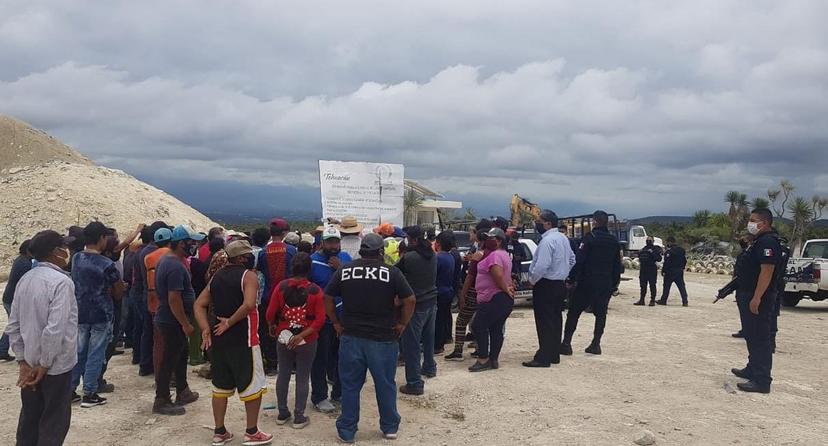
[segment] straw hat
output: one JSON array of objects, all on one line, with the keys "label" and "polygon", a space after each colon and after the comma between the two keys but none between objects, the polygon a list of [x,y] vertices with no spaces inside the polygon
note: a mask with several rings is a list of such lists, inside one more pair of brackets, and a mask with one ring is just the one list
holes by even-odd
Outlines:
[{"label": "straw hat", "polygon": [[342,234],[358,234],[362,232],[364,228],[364,226],[358,223],[356,218],[352,216],[345,216],[342,220],[339,226],[339,229]]}]

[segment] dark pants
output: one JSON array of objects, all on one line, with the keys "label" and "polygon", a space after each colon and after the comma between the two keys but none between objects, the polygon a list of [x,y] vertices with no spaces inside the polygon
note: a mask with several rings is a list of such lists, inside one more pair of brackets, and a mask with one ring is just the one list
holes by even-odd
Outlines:
[{"label": "dark pants", "polygon": [[71,401],[72,395],[70,386],[72,375],[71,371],[63,374],[52,376],[48,374],[34,390],[30,388],[21,390],[21,397],[22,405],[19,418],[17,433],[17,446],[58,446],[62,445],[70,427],[71,415]]},{"label": "dark pants", "polygon": [[277,340],[269,334],[269,326],[266,322],[266,316],[267,304],[263,302],[258,308],[260,322],[259,327],[260,348],[262,355],[264,368],[266,372],[271,371],[276,371],[278,366]]},{"label": "dark pants", "polygon": [[771,376],[773,349],[773,321],[775,319],[776,299],[775,291],[765,292],[759,307],[759,314],[755,315],[750,310],[749,306],[753,293],[737,291],[737,302],[742,322],[744,337],[747,345],[748,353],[747,373],[756,384],[763,386],[770,386],[772,380]]},{"label": "dark pants", "polygon": [[374,384],[379,415],[380,430],[387,434],[397,433],[401,419],[397,410],[395,374],[398,352],[398,341],[380,342],[346,335],[341,337],[340,352],[339,373],[342,380],[342,411],[336,422],[337,430],[341,438],[348,441],[353,440],[357,432],[360,415],[360,393],[366,381],[366,372],[370,371]]},{"label": "dark pants", "polygon": [[418,303],[411,319],[401,337],[402,356],[405,362],[405,371],[407,386],[414,388],[422,389],[425,385],[421,374],[436,375],[437,371],[437,366],[434,360],[434,342],[436,307],[436,298],[428,302]]},{"label": "dark pants", "polygon": [[140,351],[140,363],[139,367],[141,372],[148,373],[152,373],[154,370],[153,348],[154,342],[154,329],[153,318],[147,309],[146,300],[145,298],[141,303],[139,303],[142,316],[142,324],[143,326],[141,334]]},{"label": "dark pants", "polygon": [[452,327],[452,318],[451,307],[453,299],[453,294],[447,294],[445,295],[439,295],[437,302],[437,310],[435,320],[435,343],[434,341],[435,350],[442,350],[451,337]]},{"label": "dark pants", "polygon": [[[10,342],[8,337],[4,332],[0,338],[0,356],[5,356],[9,354]],[[7,315],[7,317],[10,316],[11,310],[11,303],[5,303],[4,301],[3,306]]]},{"label": "dark pants", "polygon": [[454,351],[461,353],[463,352],[463,344],[465,341],[466,330],[469,324],[476,312],[476,291],[470,290],[465,297],[465,304],[463,308],[459,310],[455,326],[455,344]]},{"label": "dark pants", "polygon": [[504,329],[506,321],[511,313],[513,308],[514,300],[505,293],[501,292],[494,296],[492,300],[488,302],[478,304],[475,318],[473,324],[473,329],[477,344],[477,351],[480,359],[489,359],[493,361],[498,361],[504,340]]},{"label": "dark pants", "polygon": [[287,402],[291,377],[294,366],[296,371],[294,417],[300,417],[304,415],[309,393],[310,376],[312,365],[316,352],[317,342],[298,346],[290,351],[285,344],[277,344],[277,350],[279,358],[278,375],[276,385],[278,411],[282,414],[290,413]]},{"label": "dark pants", "polygon": [[125,308],[124,313],[124,319],[122,323],[121,337],[124,342],[126,348],[133,348],[133,336],[135,320],[135,316],[134,307],[132,303],[134,299],[133,297],[128,295],[124,304]]},{"label": "dark pants", "polygon": [[170,382],[173,372],[175,375],[177,395],[188,388],[187,378],[188,346],[187,338],[179,325],[157,324],[162,340],[162,344],[159,352],[160,356],[155,376],[156,388],[156,399],[171,400],[170,389]]},{"label": "dark pants", "polygon": [[[328,398],[328,370],[332,366],[330,354],[337,341],[335,330],[331,324],[326,323],[320,331],[317,343],[316,353],[313,361],[311,373],[311,400],[313,404],[317,404]],[[334,378],[331,393],[331,398],[338,399],[341,397],[341,388],[338,374]]]},{"label": "dark pants", "polygon": [[544,364],[558,363],[560,359],[560,350],[562,330],[562,307],[567,294],[567,290],[564,281],[560,280],[555,281],[542,279],[533,286],[533,308],[539,347],[534,357],[534,361]]},{"label": "dark pants", "polygon": [[666,302],[669,296],[672,284],[675,283],[678,289],[682,299],[682,303],[686,303],[688,300],[688,294],[686,290],[684,278],[684,270],[677,270],[675,271],[666,271],[664,276],[663,291],[661,298],[661,301]]},{"label": "dark pants", "polygon": [[593,344],[599,344],[605,328],[609,301],[615,288],[611,279],[593,278],[586,283],[579,284],[579,287],[575,291],[567,314],[563,344],[570,344],[578,323],[579,317],[587,308],[591,307],[595,320],[593,339]]},{"label": "dark pants", "polygon": [[130,299],[130,306],[133,317],[132,331],[127,333],[131,336],[133,349],[132,352],[132,362],[135,364],[140,364],[141,360],[142,344],[142,336],[144,328],[144,324],[143,313],[140,308],[140,297],[132,295]]},{"label": "dark pants", "polygon": [[657,292],[657,269],[645,269],[641,268],[639,277],[641,298],[642,302],[646,297],[648,285],[650,290],[651,300],[655,300]]}]

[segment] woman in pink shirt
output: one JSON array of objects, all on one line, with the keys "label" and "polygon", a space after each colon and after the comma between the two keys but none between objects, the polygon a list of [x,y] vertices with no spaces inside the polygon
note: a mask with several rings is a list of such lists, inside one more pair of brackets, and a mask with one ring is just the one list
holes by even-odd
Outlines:
[{"label": "woman in pink shirt", "polygon": [[493,228],[487,233],[488,237],[484,245],[485,251],[489,253],[477,266],[478,272],[475,285],[477,292],[477,312],[472,327],[477,343],[478,358],[476,363],[469,368],[469,372],[477,372],[499,368],[498,360],[504,339],[504,327],[507,319],[512,311],[514,300],[514,290],[511,284],[511,277],[512,261],[504,246],[506,236],[501,228]]}]

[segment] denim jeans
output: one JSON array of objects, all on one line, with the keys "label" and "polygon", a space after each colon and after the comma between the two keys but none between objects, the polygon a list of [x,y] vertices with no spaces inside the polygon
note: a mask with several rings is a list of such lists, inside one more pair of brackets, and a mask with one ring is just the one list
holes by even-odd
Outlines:
[{"label": "denim jeans", "polygon": [[402,335],[401,342],[403,358],[405,362],[405,371],[407,386],[422,389],[424,384],[421,374],[436,375],[437,367],[434,357],[434,347],[436,308],[436,299],[421,304],[418,303],[411,320]]},{"label": "denim jeans", "polygon": [[107,348],[112,336],[112,322],[94,324],[78,324],[78,362],[73,370],[71,387],[76,390],[83,376],[83,394],[88,395],[96,393],[98,389],[99,380],[104,363]]},{"label": "denim jeans", "polygon": [[401,419],[396,406],[396,386],[395,377],[398,346],[397,341],[382,342],[344,335],[340,339],[339,373],[342,385],[342,411],[336,423],[338,434],[345,440],[353,440],[358,429],[360,406],[360,392],[366,380],[366,371],[370,371],[374,383],[377,403],[380,417],[380,428],[383,433],[389,434],[398,432]]},{"label": "denim jeans", "polygon": [[[311,373],[311,402],[315,405],[328,398],[328,379],[330,368],[336,363],[335,359],[332,355],[338,341],[334,330],[331,324],[326,323],[320,331],[317,343],[316,353],[313,361]],[[338,376],[334,376],[333,382],[330,394],[331,399],[338,400],[341,396],[341,384]]]},{"label": "denim jeans", "polygon": [[154,328],[153,317],[148,310],[146,297],[145,295],[141,302],[139,303],[143,327],[141,336],[140,347],[140,371],[151,373],[154,371]]},{"label": "denim jeans", "polygon": [[[0,356],[5,356],[9,354],[10,342],[8,336],[4,333],[0,338]],[[8,317],[11,311],[11,304],[3,302],[3,306]]]}]

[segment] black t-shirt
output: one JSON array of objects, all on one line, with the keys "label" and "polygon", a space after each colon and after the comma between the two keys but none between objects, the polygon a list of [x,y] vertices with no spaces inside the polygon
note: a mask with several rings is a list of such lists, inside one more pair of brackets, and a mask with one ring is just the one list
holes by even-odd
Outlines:
[{"label": "black t-shirt", "polygon": [[396,323],[394,301],[395,297],[406,298],[413,296],[414,292],[399,269],[395,267],[385,265],[381,260],[367,259],[359,259],[344,266],[335,272],[325,291],[326,296],[341,296],[342,302],[344,334],[376,341],[386,342],[395,340],[396,336],[393,328]]},{"label": "black t-shirt", "polygon": [[408,251],[400,260],[397,265],[414,291],[418,303],[427,302],[436,298],[438,293],[436,284],[437,276],[437,256],[434,254],[427,258],[423,255],[415,251]]},{"label": "black t-shirt", "polygon": [[159,307],[154,319],[155,323],[180,326],[169,306],[168,293],[174,291],[180,291],[182,296],[183,305],[185,313],[188,317],[193,317],[193,306],[195,298],[195,294],[191,282],[190,274],[180,259],[174,256],[166,255],[160,259],[155,274],[156,290],[159,300]]},{"label": "black t-shirt", "polygon": [[[743,261],[738,263],[739,291],[752,293],[755,291],[761,268],[761,265],[770,264],[778,267],[780,256],[782,252],[782,248],[777,237],[771,233],[766,233],[759,236],[748,249]],[[768,288],[770,290],[775,286],[771,283]]]}]

